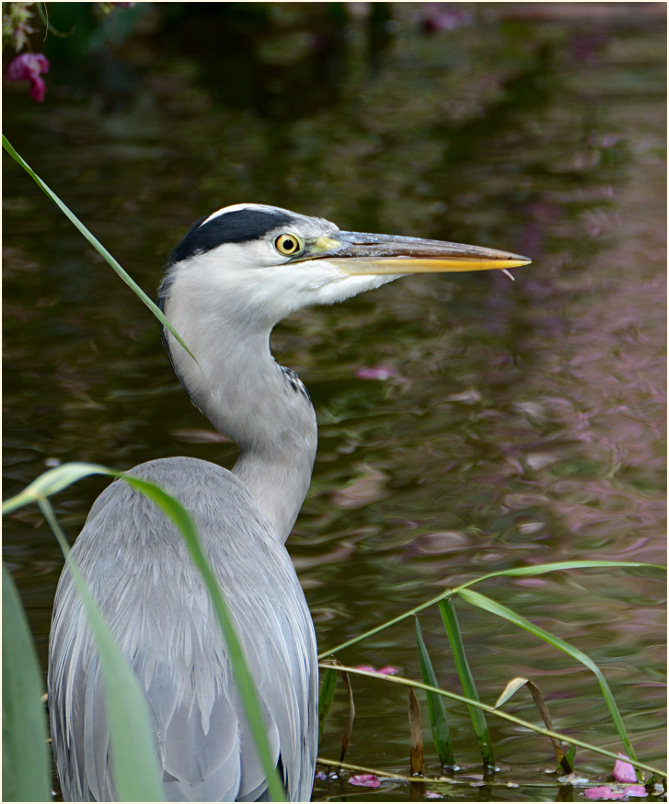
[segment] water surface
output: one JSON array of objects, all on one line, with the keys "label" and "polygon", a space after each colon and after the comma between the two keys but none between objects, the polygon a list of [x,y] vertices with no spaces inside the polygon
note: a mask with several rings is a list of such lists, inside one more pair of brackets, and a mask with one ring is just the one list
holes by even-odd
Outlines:
[{"label": "water surface", "polygon": [[[313,483],[289,545],[313,614],[321,650],[336,645],[424,601],[449,586],[496,569],[576,558],[665,562],[665,35],[661,4],[290,5],[196,6],[187,11],[138,3],[125,37],[116,11],[107,22],[115,44],[85,50],[86,36],[46,40],[52,66],[46,103],[37,106],[16,86],[6,94],[4,127],[10,141],[149,293],[158,285],[162,262],[193,220],[228,203],[256,200],[330,218],[343,228],[437,237],[529,254],[535,261],[511,282],[500,274],[410,277],[337,307],[302,311],[275,329],[273,352],[303,377],[318,411],[320,439]],[[4,494],[10,496],[55,462],[90,460],[122,469],[154,457],[187,454],[231,465],[235,446],[218,442],[173,378],[152,318],[15,164],[5,158],[4,317]],[[604,668],[640,759],[659,765],[664,757],[664,578],[653,571],[597,570],[485,583],[480,590],[577,646]],[[532,677],[548,701],[556,727],[614,751],[621,749],[593,676],[569,658],[505,623],[460,604],[457,608],[481,698],[492,703],[512,676]],[[50,611],[62,558],[38,511],[25,509],[5,522],[5,557],[17,580],[44,664]],[[409,747],[405,690],[356,679],[357,718],[348,761],[406,775]],[[490,721],[501,772],[487,789],[462,784],[452,795],[463,800],[549,800],[556,796],[550,745],[501,721]],[[419,678],[411,619],[338,657],[351,664],[394,665]],[[103,482],[91,479],[54,499],[61,523],[73,539]],[[441,685],[460,691],[437,612],[420,618]],[[457,758],[473,775],[481,772],[465,709],[450,706]],[[314,798],[410,798],[402,785],[374,791],[319,781]],[[327,726],[320,754],[335,758],[346,715],[343,693]],[[602,779],[611,770],[605,759],[579,752],[578,771]],[[536,721],[529,696],[519,695],[508,711]],[[361,379],[360,368],[387,367],[388,379]],[[427,772],[440,772],[432,753]]]}]

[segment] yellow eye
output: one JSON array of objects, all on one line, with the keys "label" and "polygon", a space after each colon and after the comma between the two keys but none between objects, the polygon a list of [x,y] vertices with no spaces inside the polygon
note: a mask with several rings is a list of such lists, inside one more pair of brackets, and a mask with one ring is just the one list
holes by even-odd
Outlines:
[{"label": "yellow eye", "polygon": [[302,244],[300,239],[296,235],[288,233],[282,233],[275,239],[274,243],[275,247],[279,253],[285,256],[291,256],[302,250]]}]

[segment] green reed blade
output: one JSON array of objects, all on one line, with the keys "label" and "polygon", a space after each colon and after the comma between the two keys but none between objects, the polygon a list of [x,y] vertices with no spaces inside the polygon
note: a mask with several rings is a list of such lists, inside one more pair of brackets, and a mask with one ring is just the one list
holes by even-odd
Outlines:
[{"label": "green reed blade", "polygon": [[41,699],[43,692],[42,676],[27,620],[14,581],[3,563],[2,614],[2,681],[3,739],[2,743],[3,761],[3,801],[51,801],[51,774],[47,743],[47,727],[44,706]]},{"label": "green reed blade", "polygon": [[111,254],[56,194],[32,169],[13,147],[3,133],[2,139],[4,148],[35,182],[38,186],[93,247],[97,252],[117,274],[121,279],[148,308],[159,322],[170,331],[192,359],[197,360],[190,351],[183,340],[166,318],[160,309],[155,303],[128,274]]},{"label": "green reed blade", "polygon": [[319,699],[318,713],[319,735],[318,741],[321,743],[324,724],[333,702],[336,688],[337,672],[335,669],[329,667],[322,675],[321,687]]},{"label": "green reed blade", "polygon": [[650,568],[666,571],[666,567],[661,565],[638,562],[628,562],[593,560],[579,560],[558,562],[500,570],[480,576],[451,589],[447,589],[432,598],[377,626],[355,637],[319,653],[319,660],[328,657],[381,632],[386,629],[448,598],[464,589],[487,580],[499,577],[528,577],[558,571],[565,571],[573,569],[629,568]]},{"label": "green reed blade", "polygon": [[[427,691],[426,694],[431,727],[434,744],[442,766],[452,769],[457,768],[455,760],[445,708],[442,697]],[[423,639],[419,621],[416,617],[416,632],[419,660],[423,681],[434,688],[439,686],[427,648]]]},{"label": "green reed blade", "polygon": [[523,617],[510,609],[483,595],[470,589],[461,589],[458,593],[463,599],[473,605],[503,618],[517,625],[535,636],[559,649],[586,666],[595,676],[599,683],[603,697],[622,743],[628,758],[637,759],[618,708],[608,684],[597,665],[582,651],[527,620]]},{"label": "green reed blade", "polygon": [[[452,649],[457,671],[465,696],[478,702],[479,698],[475,684],[466,656],[460,630],[452,600],[450,599],[439,602],[439,607],[448,638]],[[484,766],[488,768],[494,768],[494,758],[489,730],[484,714],[479,708],[468,706],[468,709],[480,751]]]}]

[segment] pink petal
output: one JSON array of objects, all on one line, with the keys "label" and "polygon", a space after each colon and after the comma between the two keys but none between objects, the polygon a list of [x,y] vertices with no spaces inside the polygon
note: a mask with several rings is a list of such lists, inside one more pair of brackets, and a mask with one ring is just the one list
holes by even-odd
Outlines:
[{"label": "pink petal", "polygon": [[378,777],[373,774],[358,774],[349,778],[348,782],[352,785],[370,787],[375,788],[380,786],[380,781]]},{"label": "pink petal", "polygon": [[46,85],[43,79],[39,77],[34,77],[31,81],[31,87],[29,93],[30,97],[37,102],[43,102],[46,94]]},{"label": "pink petal", "polygon": [[368,672],[376,672],[375,668],[371,665],[363,665],[365,664],[361,665],[355,666],[355,670],[356,669]]},{"label": "pink petal", "polygon": [[375,366],[373,367],[362,367],[356,370],[355,376],[360,379],[387,380],[393,377],[397,376],[397,372],[392,367],[384,366]]},{"label": "pink petal", "polygon": [[647,797],[648,793],[645,786],[636,784],[638,785],[631,785],[625,788],[625,797]]},{"label": "pink petal", "polygon": [[22,53],[14,58],[9,64],[6,70],[6,77],[8,81],[16,81],[27,80],[31,82],[30,97],[37,102],[43,102],[46,91],[46,85],[40,74],[48,72],[50,64],[47,58],[42,53]]},{"label": "pink petal", "polygon": [[380,674],[385,675],[394,675],[399,673],[399,668],[392,666],[386,666],[376,671]]},{"label": "pink petal", "polygon": [[40,73],[46,73],[49,69],[49,62],[43,54],[23,53],[14,58],[7,67],[6,72],[7,79],[11,81],[25,80],[29,80],[40,75]]},{"label": "pink petal", "polygon": [[432,790],[429,790],[425,791],[424,796],[427,799],[439,799],[443,798],[443,796],[437,792]]},{"label": "pink petal", "polygon": [[628,758],[624,755],[619,753],[618,755],[623,758],[620,760],[616,760],[613,772],[613,779],[618,782],[625,783],[634,783],[638,781],[634,767],[628,762],[622,761]]},{"label": "pink petal", "polygon": [[601,787],[589,788],[584,791],[586,798],[593,800],[620,800],[625,798],[625,794],[621,792],[617,792],[606,786],[599,786]]}]

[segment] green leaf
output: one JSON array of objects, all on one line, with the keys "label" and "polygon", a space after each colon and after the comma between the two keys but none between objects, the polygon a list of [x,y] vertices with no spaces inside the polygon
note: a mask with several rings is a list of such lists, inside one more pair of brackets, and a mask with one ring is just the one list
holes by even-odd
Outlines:
[{"label": "green leaf", "polygon": [[552,645],[588,667],[597,678],[606,704],[628,757],[636,759],[635,754],[619,711],[607,682],[596,664],[585,654],[577,648],[532,623],[510,609],[479,593],[468,589],[460,589],[458,593],[463,599],[473,605],[503,618],[517,625],[542,640]]},{"label": "green leaf", "polygon": [[71,462],[51,469],[39,476],[17,495],[3,502],[2,507],[2,515],[8,514],[22,507],[58,493],[70,485],[82,479],[91,475],[99,474],[117,477],[119,473],[97,464],[78,462]]},{"label": "green leaf", "polygon": [[42,677],[28,625],[15,584],[10,574],[3,564],[2,615],[2,626],[3,670],[2,675],[3,707],[3,801],[51,801],[50,764],[47,747],[47,728],[44,707],[41,698],[43,694]]},{"label": "green leaf", "polygon": [[319,729],[319,743],[321,743],[324,724],[325,720],[333,702],[336,688],[337,674],[337,670],[329,666],[321,676],[321,687],[319,699],[318,715]]},{"label": "green leaf", "polygon": [[[473,677],[469,667],[454,607],[452,601],[448,599],[440,602],[439,606],[443,621],[452,650],[456,667],[465,696],[476,701],[480,700]],[[467,706],[470,716],[484,765],[488,768],[494,768],[494,758],[489,730],[485,717],[481,709],[471,706]]]},{"label": "green leaf", "polygon": [[[442,697],[428,691],[426,692],[429,715],[434,744],[442,766],[453,769],[457,767],[455,760],[445,708]],[[416,617],[416,632],[420,667],[423,680],[427,684],[434,687],[439,687],[430,657],[423,639],[419,621]]]},{"label": "green leaf", "polygon": [[181,337],[167,320],[160,309],[130,276],[100,242],[53,191],[46,184],[32,169],[18,153],[3,134],[2,139],[4,148],[35,182],[38,186],[93,247],[104,260],[108,263],[121,279],[149,309],[157,320],[172,334],[192,359],[198,361],[190,351]]}]

